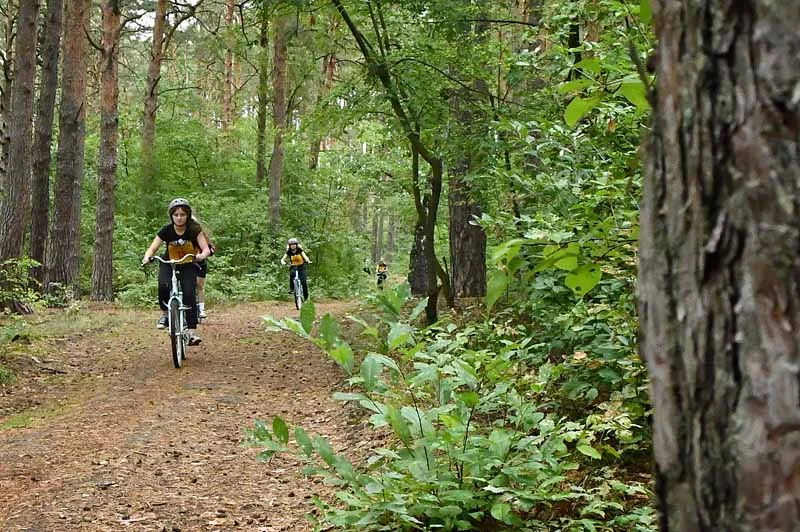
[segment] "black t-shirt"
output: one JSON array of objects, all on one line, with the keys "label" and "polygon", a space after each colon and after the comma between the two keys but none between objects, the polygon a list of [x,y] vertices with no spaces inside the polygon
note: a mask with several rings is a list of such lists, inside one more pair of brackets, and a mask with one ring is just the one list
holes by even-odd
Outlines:
[{"label": "black t-shirt", "polygon": [[301,266],[305,263],[305,259],[302,257],[303,249],[298,245],[293,251],[291,248],[287,249],[286,254],[289,258],[292,266]]},{"label": "black t-shirt", "polygon": [[192,229],[190,226],[187,226],[183,235],[178,235],[173,224],[167,224],[158,231],[157,236],[167,244],[167,249],[163,257],[170,260],[177,260],[188,254],[198,255],[201,250],[197,238],[200,232]]}]

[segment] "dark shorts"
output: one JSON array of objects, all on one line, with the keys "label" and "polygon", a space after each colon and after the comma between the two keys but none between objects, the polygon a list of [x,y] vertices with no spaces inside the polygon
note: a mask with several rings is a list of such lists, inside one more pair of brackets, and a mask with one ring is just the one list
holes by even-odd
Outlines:
[{"label": "dark shorts", "polygon": [[198,272],[197,276],[201,278],[205,278],[207,274],[208,270],[208,264],[206,260],[202,260],[204,261],[199,261],[194,264],[196,264],[198,268]]}]

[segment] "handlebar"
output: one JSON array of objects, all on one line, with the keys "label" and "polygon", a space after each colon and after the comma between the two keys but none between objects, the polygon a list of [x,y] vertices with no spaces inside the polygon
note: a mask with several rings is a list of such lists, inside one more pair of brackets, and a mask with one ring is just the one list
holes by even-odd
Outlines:
[{"label": "handlebar", "polygon": [[165,264],[180,264],[185,263],[186,259],[190,258],[194,259],[195,255],[193,254],[185,254],[182,258],[174,260],[166,260],[156,255],[150,257],[148,262],[152,262],[155,260]]}]

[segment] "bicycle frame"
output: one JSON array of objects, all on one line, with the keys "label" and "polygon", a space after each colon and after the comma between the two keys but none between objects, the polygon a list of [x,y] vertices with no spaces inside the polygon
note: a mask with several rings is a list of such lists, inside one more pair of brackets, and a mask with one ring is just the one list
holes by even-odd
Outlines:
[{"label": "bicycle frame", "polygon": [[[176,368],[180,368],[183,360],[185,357],[186,347],[189,341],[189,335],[186,317],[186,311],[191,309],[183,303],[183,293],[177,275],[177,265],[186,263],[187,259],[195,258],[193,254],[188,254],[177,260],[165,260],[158,256],[153,256],[152,259],[157,260],[162,263],[170,265],[171,269],[171,290],[167,305],[168,330],[170,334],[172,347],[173,361]],[[173,316],[173,307],[178,311]]]},{"label": "bicycle frame", "polygon": [[302,284],[299,277],[299,270],[301,266],[296,266],[290,265],[290,269],[292,273],[292,281],[295,303],[297,310],[300,310],[304,301],[303,296]]}]

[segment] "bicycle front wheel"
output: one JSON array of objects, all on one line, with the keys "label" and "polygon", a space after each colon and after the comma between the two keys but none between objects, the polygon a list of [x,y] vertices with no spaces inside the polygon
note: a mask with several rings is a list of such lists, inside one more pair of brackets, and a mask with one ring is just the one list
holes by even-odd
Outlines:
[{"label": "bicycle front wheel", "polygon": [[302,286],[299,279],[295,279],[294,284],[294,293],[296,309],[299,310],[302,308],[303,302],[303,295]]},{"label": "bicycle front wheel", "polygon": [[180,302],[174,299],[170,302],[169,311],[170,336],[173,362],[175,368],[180,368],[184,357],[186,345],[185,344],[185,337],[182,330]]}]

